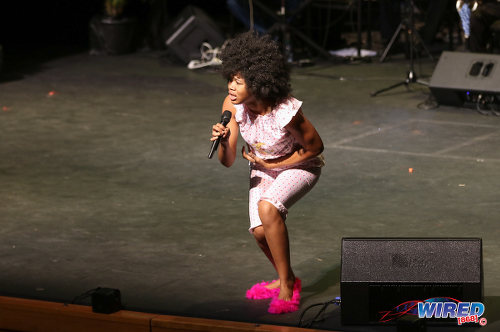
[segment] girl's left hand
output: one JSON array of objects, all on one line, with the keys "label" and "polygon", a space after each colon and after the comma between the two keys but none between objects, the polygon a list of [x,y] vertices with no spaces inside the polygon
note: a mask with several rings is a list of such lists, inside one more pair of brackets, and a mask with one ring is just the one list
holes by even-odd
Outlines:
[{"label": "girl's left hand", "polygon": [[245,146],[243,146],[242,149],[242,157],[253,163],[257,164],[265,168],[272,168],[273,165],[258,157],[252,152],[250,151],[247,153],[245,149]]}]

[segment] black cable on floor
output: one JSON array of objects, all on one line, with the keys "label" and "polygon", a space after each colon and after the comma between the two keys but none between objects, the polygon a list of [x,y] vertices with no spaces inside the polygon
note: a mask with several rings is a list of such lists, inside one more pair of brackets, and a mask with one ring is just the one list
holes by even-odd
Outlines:
[{"label": "black cable on floor", "polygon": [[[334,304],[339,305],[341,304],[341,299],[338,297],[333,300],[329,300],[329,301],[323,303],[319,303],[311,305],[305,309],[304,310],[301,315],[299,319],[298,327],[310,328],[315,323],[320,322],[324,319],[317,319],[321,316],[320,315],[324,313],[330,304]],[[318,307],[316,306],[321,306],[320,310],[318,312],[311,321],[307,324],[303,324],[302,320],[307,311],[314,307]]]}]

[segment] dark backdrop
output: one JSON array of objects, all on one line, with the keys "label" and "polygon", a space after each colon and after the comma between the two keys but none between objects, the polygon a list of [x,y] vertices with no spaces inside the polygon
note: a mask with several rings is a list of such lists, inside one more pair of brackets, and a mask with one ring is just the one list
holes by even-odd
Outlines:
[{"label": "dark backdrop", "polygon": [[[28,45],[36,46],[45,45],[88,46],[89,34],[88,25],[91,17],[96,14],[101,13],[104,6],[104,0],[52,0],[44,1],[32,0],[26,1],[6,0],[0,2],[0,43],[6,48],[15,46]],[[187,5],[195,5],[203,9],[214,19],[223,23],[228,20],[229,13],[226,8],[225,0],[131,0],[128,9],[128,14],[137,16],[141,19],[146,19],[151,13],[147,13],[152,1],[162,2],[166,10],[165,14],[169,20],[174,17]]]}]

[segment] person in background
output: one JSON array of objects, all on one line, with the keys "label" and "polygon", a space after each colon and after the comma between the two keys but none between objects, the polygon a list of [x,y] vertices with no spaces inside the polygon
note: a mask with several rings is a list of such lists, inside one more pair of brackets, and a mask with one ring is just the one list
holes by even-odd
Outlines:
[{"label": "person in background", "polygon": [[484,0],[476,5],[477,8],[471,12],[470,19],[470,26],[469,49],[472,52],[478,52],[482,53],[487,52],[487,47],[488,43],[491,39],[492,33],[490,27],[495,21],[500,20],[500,1],[496,0]]}]

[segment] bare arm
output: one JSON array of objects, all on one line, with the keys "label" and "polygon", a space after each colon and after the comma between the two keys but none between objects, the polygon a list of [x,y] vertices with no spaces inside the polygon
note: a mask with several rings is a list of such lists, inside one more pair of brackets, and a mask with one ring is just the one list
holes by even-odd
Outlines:
[{"label": "bare arm", "polygon": [[236,110],[233,105],[230,101],[229,97],[226,97],[222,106],[222,111],[227,110],[231,111],[232,115],[230,121],[226,127],[219,123],[215,124],[212,129],[212,136],[211,141],[215,140],[221,135],[221,139],[218,154],[219,161],[226,167],[230,167],[234,162],[236,154],[237,138],[238,138],[239,130],[238,124],[236,122],[235,118],[235,114]]},{"label": "bare arm", "polygon": [[267,168],[275,168],[297,164],[317,156],[322,153],[324,146],[321,138],[312,124],[303,114],[301,110],[300,110],[285,127],[296,139],[302,147],[302,148],[287,156],[269,161],[264,160],[254,155],[252,152],[246,153],[243,147],[242,153],[244,158],[250,161],[261,165]]}]

